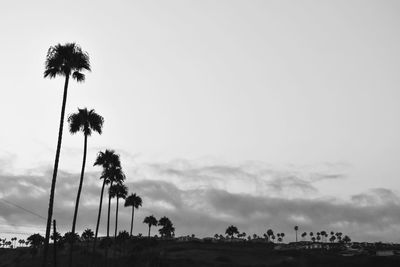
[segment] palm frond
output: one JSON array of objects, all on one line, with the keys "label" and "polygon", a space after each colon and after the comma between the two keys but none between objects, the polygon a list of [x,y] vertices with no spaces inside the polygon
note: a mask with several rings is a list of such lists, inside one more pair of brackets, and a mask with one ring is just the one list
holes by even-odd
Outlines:
[{"label": "palm frond", "polygon": [[102,134],[102,129],[104,121],[104,118],[95,112],[93,109],[89,111],[88,118],[89,127],[100,134]]},{"label": "palm frond", "polygon": [[69,126],[69,130],[71,134],[74,134],[78,132],[81,128],[81,117],[80,113],[74,113],[70,115],[69,114],[68,120]]},{"label": "palm frond", "polygon": [[85,75],[77,71],[74,71],[72,75],[72,78],[76,80],[78,82],[84,82],[85,80]]}]

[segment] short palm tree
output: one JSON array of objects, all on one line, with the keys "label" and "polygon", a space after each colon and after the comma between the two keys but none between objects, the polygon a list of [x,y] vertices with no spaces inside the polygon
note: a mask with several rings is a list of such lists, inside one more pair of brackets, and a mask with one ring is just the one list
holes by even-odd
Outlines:
[{"label": "short palm tree", "polygon": [[116,151],[110,150],[105,150],[105,152],[99,151],[98,155],[94,164],[94,166],[98,165],[103,167],[103,171],[101,176],[100,179],[103,179],[103,183],[101,191],[99,207],[98,216],[97,220],[94,240],[93,245],[93,253],[94,253],[96,246],[101,215],[103,197],[105,186],[105,185],[110,183],[110,178],[109,180],[110,175],[109,170],[112,168],[120,168],[120,160],[119,155],[114,152]]},{"label": "short palm tree", "polygon": [[125,207],[132,206],[132,214],[130,232],[130,236],[132,236],[133,227],[134,215],[134,210],[140,208],[138,207],[142,206],[142,200],[140,196],[136,195],[136,193],[130,195],[125,199],[125,203],[124,205]]},{"label": "short palm tree", "polygon": [[59,129],[57,146],[54,166],[50,192],[49,204],[45,239],[44,244],[43,259],[42,266],[44,267],[46,264],[48,252],[48,247],[50,235],[50,231],[52,219],[55,189],[57,176],[59,159],[62,140],[62,136],[66,104],[68,87],[70,76],[78,82],[82,82],[85,81],[85,75],[81,72],[85,70],[90,71],[90,63],[88,54],[81,49],[76,43],[67,43],[64,45],[59,44],[50,47],[47,53],[45,64],[44,78],[54,78],[58,76],[64,76],[65,78],[63,97]]},{"label": "short palm tree", "polygon": [[117,238],[118,218],[119,198],[125,199],[128,193],[127,187],[125,185],[118,183],[109,188],[109,194],[111,197],[112,198],[116,197],[117,201],[116,210],[116,215],[115,230],[114,237]]},{"label": "short palm tree", "polygon": [[88,250],[89,244],[89,242],[93,239],[94,235],[94,233],[91,229],[87,229],[82,233],[81,238],[85,241],[86,241],[87,246],[86,250]]},{"label": "short palm tree", "polygon": [[239,234],[238,228],[235,226],[232,225],[230,226],[226,229],[225,234],[228,234],[226,235],[230,236],[230,237],[232,240],[235,234]]},{"label": "short palm tree", "polygon": [[150,238],[151,225],[152,226],[156,226],[158,222],[156,218],[152,215],[145,217],[143,223],[148,224],[149,229],[148,232],[148,237]]}]

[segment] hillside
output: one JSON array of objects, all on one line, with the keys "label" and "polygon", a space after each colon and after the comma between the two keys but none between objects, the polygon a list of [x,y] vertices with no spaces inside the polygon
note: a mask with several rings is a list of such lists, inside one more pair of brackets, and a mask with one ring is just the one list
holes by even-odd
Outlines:
[{"label": "hillside", "polygon": [[[94,257],[87,250],[87,244],[80,244],[74,251],[74,267],[85,267],[90,266],[90,261],[94,260],[94,266],[115,266],[119,267],[132,266],[147,266],[151,267],[164,266],[178,267],[183,266],[197,267],[204,266],[235,266],[239,267],[250,266],[338,266],[342,267],[351,266],[400,266],[400,257],[394,256],[388,257],[366,256],[368,255],[348,257],[341,256],[331,252],[321,251],[276,251],[266,244],[228,243],[174,242],[170,241],[142,240],[133,240],[108,249],[107,262],[105,256],[105,249],[98,248]],[[20,248],[16,249],[0,249],[0,266],[9,267],[13,266],[28,267],[40,266],[40,251],[34,256],[31,248]],[[68,247],[58,248],[57,267],[67,266]],[[50,266],[54,266],[53,258],[50,258]]]}]

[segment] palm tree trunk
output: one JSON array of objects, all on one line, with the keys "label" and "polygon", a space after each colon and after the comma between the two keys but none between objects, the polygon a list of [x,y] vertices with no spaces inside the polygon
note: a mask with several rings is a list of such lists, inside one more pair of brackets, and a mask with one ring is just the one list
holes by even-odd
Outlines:
[{"label": "palm tree trunk", "polygon": [[[110,216],[111,200],[111,196],[109,193],[108,209],[107,227],[107,237],[109,237],[110,220]],[[111,180],[110,187],[114,184],[113,183]]]},{"label": "palm tree trunk", "polygon": [[59,159],[61,147],[62,139],[63,127],[67,97],[67,92],[69,80],[69,72],[66,76],[65,80],[63,98],[61,112],[59,130],[57,146],[55,160],[51,185],[49,204],[46,231],[43,256],[42,266],[45,267],[47,263],[48,249],[49,245],[50,231],[52,218],[55,190],[57,176]]},{"label": "palm tree trunk", "polygon": [[[76,222],[79,204],[80,198],[83,182],[85,166],[86,161],[87,147],[87,136],[85,133],[84,138],[84,149],[82,166],[80,178],[80,181],[78,189],[74,214],[72,226],[72,234],[76,233],[75,232]],[[73,243],[72,241],[70,248],[69,262],[69,266],[72,267],[72,259],[73,247]]]},{"label": "palm tree trunk", "polygon": [[151,225],[149,224],[148,238],[150,238],[150,233]]},{"label": "palm tree trunk", "polygon": [[134,208],[135,208],[133,204],[132,206],[132,216],[131,221],[130,236],[132,237],[133,224],[134,216]]},{"label": "palm tree trunk", "polygon": [[104,177],[103,179],[103,183],[101,191],[100,201],[98,215],[96,226],[96,227],[95,235],[93,245],[92,261],[90,266],[94,266],[94,259],[95,255],[96,245],[98,234],[99,227],[101,215],[102,205],[104,191],[106,183],[106,179]]},{"label": "palm tree trunk", "polygon": [[93,253],[95,252],[96,242],[97,240],[99,227],[101,215],[102,205],[104,190],[106,183],[106,179],[104,178],[102,187],[101,192],[99,208],[97,221],[95,234],[93,246]]},{"label": "palm tree trunk", "polygon": [[116,212],[116,216],[115,231],[114,238],[118,237],[117,236],[118,219],[118,212],[119,202],[119,198],[117,195],[117,201]]}]

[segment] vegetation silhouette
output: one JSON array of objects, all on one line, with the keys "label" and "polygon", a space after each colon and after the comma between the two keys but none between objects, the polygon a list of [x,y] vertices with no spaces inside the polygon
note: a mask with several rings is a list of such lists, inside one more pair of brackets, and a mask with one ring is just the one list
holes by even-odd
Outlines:
[{"label": "vegetation silhouette", "polygon": [[225,234],[227,234],[232,240],[235,234],[239,234],[238,228],[235,226],[232,225],[230,226],[226,229]]},{"label": "vegetation silhouette", "polygon": [[131,222],[130,231],[130,236],[132,237],[133,226],[134,216],[134,210],[137,209],[142,206],[142,198],[135,193],[126,197],[125,201],[124,206],[127,207],[131,206],[132,208]]},{"label": "vegetation silhouette", "polygon": [[[65,78],[58,139],[51,185],[45,238],[39,234],[34,234],[28,237],[26,242],[22,239],[18,240],[17,237],[12,237],[10,241],[0,238],[0,246],[15,249],[17,245],[17,241],[20,246],[27,245],[31,246],[32,255],[36,255],[40,249],[44,247],[42,265],[46,267],[50,237],[54,242],[54,248],[63,247],[64,243],[69,244],[68,265],[72,267],[73,251],[74,244],[85,241],[85,252],[89,252],[90,244],[93,240],[92,260],[97,255],[96,246],[98,235],[105,187],[109,184],[108,193],[107,235],[101,242],[100,248],[105,251],[105,265],[108,265],[108,248],[114,249],[113,265],[116,261],[117,249],[125,255],[126,249],[125,245],[130,242],[132,251],[136,252],[142,249],[137,243],[142,242],[145,246],[154,247],[158,246],[158,240],[166,241],[175,240],[175,228],[169,217],[163,216],[158,220],[152,215],[145,217],[143,223],[148,224],[148,238],[143,239],[141,233],[134,238],[133,233],[134,211],[143,205],[142,198],[135,193],[128,196],[128,188],[123,184],[126,178],[121,166],[120,156],[112,150],[99,151],[94,166],[102,166],[101,178],[103,180],[101,189],[95,233],[90,229],[86,229],[80,237],[75,231],[81,194],[82,190],[86,163],[88,138],[94,132],[101,134],[105,118],[96,113],[94,109],[80,109],[68,117],[69,129],[70,133],[74,134],[81,131],[84,135],[84,144],[82,164],[72,224],[72,229],[63,236],[54,229],[54,233],[50,236],[50,231],[55,195],[55,190],[62,140],[62,136],[69,81],[71,77],[78,82],[83,82],[86,76],[81,71],[91,71],[89,56],[76,43],[68,43],[64,45],[59,44],[49,48],[46,58],[44,77],[53,78],[61,75]],[[277,247],[284,247],[285,232],[275,232],[270,228],[261,236],[251,234],[241,233],[236,226],[230,225],[225,231],[226,236],[215,234],[213,239],[208,237],[203,239],[204,243],[217,241],[239,242],[244,243],[248,241],[268,243],[268,248],[274,248],[275,239],[277,239]],[[302,233],[302,242],[298,242],[298,234],[299,226],[294,226],[296,246],[304,241],[307,246],[328,245],[328,232],[324,230],[309,233],[310,241],[306,241],[307,232]],[[119,199],[125,199],[124,207],[132,207],[130,233],[124,230],[118,233]],[[335,241],[340,245],[351,243],[351,238],[343,233],[331,231],[329,241],[332,245],[336,245]],[[110,218],[112,198],[116,198],[116,211],[114,236],[110,239]],[[161,237],[151,238],[151,226],[160,226],[159,233]],[[198,241],[194,234],[185,238],[189,241]],[[225,257],[218,257],[218,261],[231,262]],[[164,254],[161,249],[160,254]]]},{"label": "vegetation silhouette", "polygon": [[296,237],[296,242],[298,242],[298,237],[297,233],[299,229],[300,228],[296,225],[294,228]]},{"label": "vegetation silhouette", "polygon": [[121,167],[119,166],[114,166],[107,170],[106,169],[106,174],[108,178],[110,181],[110,185],[108,193],[109,197],[108,208],[107,227],[107,237],[109,237],[110,221],[111,204],[111,200],[113,197],[112,190],[110,193],[110,188],[112,188],[114,184],[121,185],[125,179],[125,175],[123,172]]},{"label": "vegetation silhouette", "polygon": [[165,217],[160,218],[157,225],[162,227],[159,231],[161,238],[170,238],[174,237],[175,233],[175,229],[170,219],[164,216]]},{"label": "vegetation silhouette", "polygon": [[150,238],[151,226],[156,226],[158,222],[156,218],[152,215],[145,217],[143,223],[148,224],[148,238]]},{"label": "vegetation silhouette", "polygon": [[117,237],[118,219],[119,204],[119,200],[120,198],[125,199],[128,193],[128,190],[126,186],[122,184],[118,183],[116,184],[115,184],[109,188],[109,194],[111,197],[112,198],[116,198],[117,200],[116,210],[115,227],[114,237],[116,238]]},{"label": "vegetation silhouette", "polygon": [[[98,214],[95,232],[93,247],[93,253],[94,253],[98,236],[98,232],[100,223],[102,204],[105,185],[111,183],[110,176],[111,178],[112,169],[116,168],[120,168],[121,163],[120,160],[120,155],[116,154],[114,150],[105,150],[105,152],[100,151],[97,156],[94,166],[102,166],[103,170],[100,179],[103,179],[103,182],[100,197]],[[107,226],[107,234],[108,232],[109,224]]]},{"label": "vegetation silhouette", "polygon": [[[75,207],[71,232],[75,233],[76,222],[78,211],[79,204],[83,183],[87,151],[87,138],[91,135],[93,131],[101,134],[104,121],[103,117],[97,114],[94,109],[88,111],[86,107],[83,109],[78,109],[78,112],[70,115],[68,119],[70,133],[73,134],[77,133],[78,131],[82,131],[84,134],[84,147],[82,165],[78,190],[77,194]],[[70,250],[70,255],[69,266],[72,267],[72,262],[73,244],[72,242]]]},{"label": "vegetation silhouette", "polygon": [[62,136],[67,96],[68,87],[70,76],[78,82],[85,82],[85,75],[81,71],[89,71],[91,70],[89,58],[88,54],[81,49],[76,43],[67,43],[63,45],[59,44],[49,47],[47,54],[45,64],[44,78],[54,78],[57,76],[61,76],[65,77],[63,97],[61,111],[58,139],[56,153],[50,192],[46,231],[44,245],[44,249],[42,266],[45,267],[47,263],[48,250],[53,210],[55,189],[57,176],[59,159],[62,140]]}]

